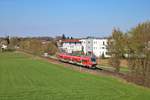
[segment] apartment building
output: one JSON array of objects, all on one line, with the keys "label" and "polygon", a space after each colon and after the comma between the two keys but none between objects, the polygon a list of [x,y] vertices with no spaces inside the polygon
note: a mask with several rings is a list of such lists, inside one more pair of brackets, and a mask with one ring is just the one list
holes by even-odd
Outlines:
[{"label": "apartment building", "polygon": [[84,38],[80,39],[70,39],[62,40],[61,42],[62,46],[61,44],[61,50],[62,48],[65,52],[70,53],[74,52],[75,51],[82,51],[82,49],[85,54],[90,53],[94,54],[96,57],[102,57],[102,56],[106,57],[110,57],[108,54],[107,45],[108,47],[108,39],[106,38]]},{"label": "apartment building", "polygon": [[88,52],[92,53],[97,57],[101,57],[102,56],[106,57],[110,57],[108,54],[107,45],[108,47],[108,39],[106,38],[85,38],[80,40],[83,47],[84,54],[85,53],[90,53]]},{"label": "apartment building", "polygon": [[62,40],[61,43],[62,43],[62,47],[61,47],[65,52],[70,53],[77,51],[82,51],[82,45],[80,40],[78,39],[65,39],[67,40]]}]

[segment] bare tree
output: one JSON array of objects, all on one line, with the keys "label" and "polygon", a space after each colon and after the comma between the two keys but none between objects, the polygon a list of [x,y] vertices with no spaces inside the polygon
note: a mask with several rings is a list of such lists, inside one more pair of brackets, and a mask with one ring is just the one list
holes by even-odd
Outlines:
[{"label": "bare tree", "polygon": [[124,50],[124,39],[125,41],[124,36],[123,32],[122,32],[118,29],[114,29],[112,33],[112,36],[109,40],[108,49],[111,55],[111,58],[109,60],[110,64],[114,67],[116,72],[119,72],[120,68],[120,60],[123,56]]}]

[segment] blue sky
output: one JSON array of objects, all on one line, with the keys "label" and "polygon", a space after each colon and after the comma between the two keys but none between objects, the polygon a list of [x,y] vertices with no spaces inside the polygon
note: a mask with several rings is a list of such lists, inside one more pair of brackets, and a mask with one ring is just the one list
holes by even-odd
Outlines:
[{"label": "blue sky", "polygon": [[92,36],[97,36],[101,37],[110,35],[114,27],[118,27],[125,32],[127,31],[139,23],[149,20],[150,20],[150,0],[0,0],[0,36],[8,36],[6,35],[15,36],[54,36],[63,34],[63,33],[69,36],[79,37]]}]

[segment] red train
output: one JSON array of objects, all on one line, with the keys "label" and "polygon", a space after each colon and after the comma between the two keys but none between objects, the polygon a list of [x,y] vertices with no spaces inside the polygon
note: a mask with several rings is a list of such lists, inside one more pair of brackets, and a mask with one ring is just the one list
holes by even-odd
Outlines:
[{"label": "red train", "polygon": [[96,59],[96,57],[90,56],[76,56],[63,53],[59,53],[61,54],[58,54],[58,59],[61,61],[70,63],[79,65],[84,66],[90,68],[95,68],[97,64]]}]

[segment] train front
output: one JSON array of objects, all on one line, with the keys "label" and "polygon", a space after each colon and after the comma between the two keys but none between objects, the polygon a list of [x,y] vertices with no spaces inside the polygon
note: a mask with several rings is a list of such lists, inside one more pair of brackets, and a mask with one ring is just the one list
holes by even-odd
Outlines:
[{"label": "train front", "polygon": [[96,68],[97,62],[96,57],[92,56],[91,59],[91,66],[92,68]]}]

